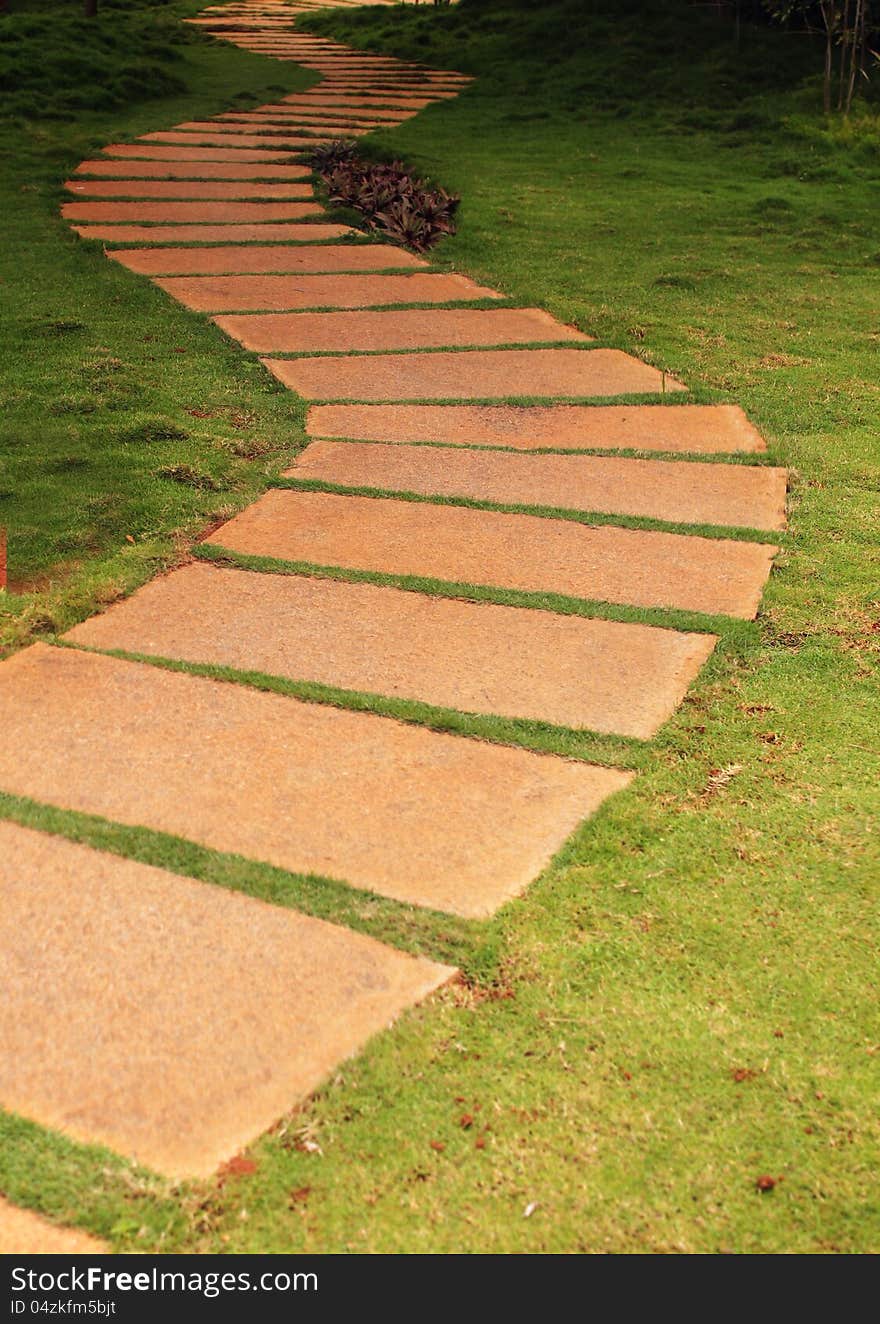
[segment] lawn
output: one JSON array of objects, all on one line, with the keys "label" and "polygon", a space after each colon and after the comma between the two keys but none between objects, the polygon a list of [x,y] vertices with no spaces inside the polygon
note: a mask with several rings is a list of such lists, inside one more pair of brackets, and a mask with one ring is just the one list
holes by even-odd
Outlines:
[{"label": "lawn", "polygon": [[[740,402],[792,474],[790,533],[755,626],[736,627],[655,744],[638,750],[639,778],[575,836],[546,875],[493,921],[470,926],[362,900],[176,843],[3,799],[1,813],[350,923],[410,947],[460,960],[468,977],[378,1039],[223,1178],[178,1189],[16,1118],[1,1117],[0,1189],[14,1200],[103,1234],[124,1250],[361,1252],[865,1253],[880,1247],[877,968],[877,525],[880,304],[880,117],[868,102],[847,125],[823,122],[815,52],[804,37],[745,26],[738,47],[732,29],[688,5],[595,1],[466,0],[453,10],[424,6],[313,17],[310,26],[340,39],[479,75],[467,93],[369,141],[463,195],[459,233],[437,250],[438,259],[681,376],[697,399]],[[7,598],[6,640],[13,643],[79,615],[165,565],[194,531],[263,488],[302,436],[300,405],[214,329],[69,235],[56,218],[64,173],[101,142],[232,105],[238,89],[266,100],[272,84],[294,85],[296,69],[191,40],[173,65],[189,90],[63,119],[8,121],[7,302],[3,426],[12,442],[4,478],[12,571],[35,590]],[[171,483],[156,471],[185,460],[218,490]]]},{"label": "lawn", "polygon": [[294,397],[269,379],[252,356],[245,357],[206,319],[189,316],[149,284],[104,259],[100,243],[81,241],[59,217],[63,183],[79,162],[108,143],[235,106],[256,105],[314,83],[312,73],[212,41],[177,21],[180,13],[197,12],[199,4],[102,3],[101,18],[89,24],[67,0],[13,0],[10,13],[0,16],[0,140],[4,229],[0,338],[0,525],[8,526],[9,592],[0,604],[0,648],[13,646],[82,616],[175,560],[182,540],[254,497],[302,440],[302,411]]}]

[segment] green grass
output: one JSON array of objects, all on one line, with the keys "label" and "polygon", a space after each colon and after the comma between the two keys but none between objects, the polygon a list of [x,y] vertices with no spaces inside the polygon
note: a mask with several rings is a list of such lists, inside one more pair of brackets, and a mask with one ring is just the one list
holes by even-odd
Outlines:
[{"label": "green grass", "polygon": [[[252,499],[302,444],[302,404],[270,379],[253,356],[245,358],[208,319],[191,317],[147,281],[104,259],[100,243],[81,241],[59,217],[64,178],[105,144],[237,105],[257,104],[311,84],[315,78],[304,70],[211,41],[180,23],[175,16],[197,6],[102,5],[100,19],[88,24],[63,0],[13,0],[11,13],[0,18],[0,33],[16,72],[0,107],[4,225],[0,389],[0,524],[8,527],[10,592],[0,602],[0,650],[75,620],[174,561],[183,540]],[[156,60],[173,74],[175,87],[153,77]],[[112,92],[121,69],[126,97]]]},{"label": "green grass", "polygon": [[[524,897],[479,927],[448,921],[449,952],[461,953],[470,978],[404,1018],[252,1151],[253,1175],[131,1197],[115,1164],[16,1119],[4,1119],[0,1188],[19,1201],[104,1233],[121,1249],[401,1252],[871,1252],[880,1244],[877,971],[877,609],[876,592],[878,189],[877,123],[866,106],[847,129],[818,119],[811,53],[803,39],[747,28],[740,51],[706,11],[665,3],[645,22],[630,22],[630,1],[464,4],[449,11],[423,6],[310,20],[331,34],[482,75],[464,95],[371,140],[464,196],[459,235],[439,249],[439,259],[678,374],[700,399],[736,399],[769,438],[772,460],[797,470],[789,536],[756,625],[733,624],[678,713],[639,755],[640,776],[579,831]],[[204,399],[260,409],[259,435],[290,441],[286,420],[299,407],[214,331],[68,237],[54,218],[56,181],[85,147],[28,149],[42,193],[15,195],[32,217],[11,270],[47,301],[39,316],[84,321],[152,401],[143,416],[190,429],[176,396],[195,379]],[[354,924],[420,950],[438,951],[436,918],[368,899],[351,889],[273,873],[181,843],[6,799],[2,814]],[[62,563],[39,492],[62,504],[78,491],[78,470],[31,473],[55,447],[54,370],[69,374],[61,393],[74,396],[75,331],[20,345],[23,322],[16,329],[18,410],[29,418],[33,572]],[[185,491],[155,536],[123,551],[120,522],[109,515],[102,550],[84,549],[64,582],[68,616],[113,584],[122,589],[169,556],[175,519],[188,533],[218,508],[220,494]],[[96,123],[95,142],[184,114],[159,102]],[[213,419],[193,451],[173,443],[148,468],[184,461],[214,476]],[[115,410],[75,417],[82,451],[102,455]],[[204,51],[228,79],[243,87],[249,56]],[[161,369],[150,366],[130,327],[160,336]],[[276,573],[310,568],[242,560],[206,546],[200,554]],[[545,598],[543,609],[615,614],[608,606]],[[471,587],[412,582],[404,587],[477,596]],[[217,82],[201,92],[203,109],[223,108]],[[186,372],[164,345],[192,345]],[[128,470],[112,467],[112,491],[129,483]],[[762,1195],[754,1184],[761,1175],[784,1179]],[[53,615],[50,592],[28,607]]]}]

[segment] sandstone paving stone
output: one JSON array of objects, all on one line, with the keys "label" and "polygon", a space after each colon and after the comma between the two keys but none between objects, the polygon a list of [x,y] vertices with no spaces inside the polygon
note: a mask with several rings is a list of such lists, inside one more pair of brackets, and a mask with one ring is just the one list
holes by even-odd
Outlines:
[{"label": "sandstone paving stone", "polygon": [[336,274],[291,276],[281,275],[183,277],[159,278],[156,283],[185,305],[197,311],[212,312],[330,307],[352,307],[398,303],[416,303],[462,301],[500,297],[494,292],[459,275],[440,273],[415,273],[411,275]]},{"label": "sandstone paving stone", "polygon": [[2,984],[0,1094],[6,1107],[86,1143],[100,1143],[171,1178],[207,1176],[317,1087],[329,1072],[402,1011],[449,979],[453,971],[317,919],[5,822],[0,825],[0,915]]},{"label": "sandstone paving stone", "polygon": [[[349,121],[353,115],[359,118],[356,105],[347,104],[335,107],[325,105],[319,106],[314,103],[303,103],[291,101],[285,103],[286,109],[293,109],[299,114],[309,113],[313,117],[323,116],[330,120]],[[413,118],[415,112],[390,110],[379,107],[370,107],[368,113],[370,118],[391,125]]]},{"label": "sandstone paving stone", "polygon": [[132,270],[147,275],[256,274],[268,272],[307,272],[318,273],[364,271],[391,268],[422,268],[428,265],[424,260],[396,246],[379,244],[359,245],[330,245],[271,246],[241,245],[201,248],[191,247],[159,250],[147,249],[117,250],[107,254]]},{"label": "sandstone paving stone", "polygon": [[241,164],[218,162],[145,161],[131,159],[123,162],[111,160],[86,160],[77,167],[76,174],[117,178],[152,178],[248,180],[295,180],[308,178],[311,172],[308,166],[301,164]]},{"label": "sandstone paving stone", "polygon": [[759,452],[766,450],[765,442],[737,405],[593,405],[589,406],[563,405],[517,407],[506,405],[318,405],[309,410],[310,435],[396,442],[436,442],[466,446],[496,446],[526,450],[543,448],[655,450],[688,453]]},{"label": "sandstone paving stone", "polygon": [[[543,869],[573,829],[610,794],[630,781],[626,773],[443,734],[369,714],[355,713],[72,649],[33,645],[0,665],[0,716],[5,738],[0,750],[0,788],[22,796],[185,837],[198,843],[295,871],[333,877],[402,901],[469,916],[487,915],[525,887]],[[165,922],[162,941],[180,967],[178,935],[170,948]],[[261,952],[261,942],[248,939],[247,952]],[[83,898],[74,893],[79,914]]]},{"label": "sandstone paving stone", "polygon": [[390,122],[384,119],[346,116],[337,118],[326,114],[305,114],[301,112],[253,112],[227,113],[218,118],[230,124],[234,123],[241,128],[250,125],[274,126],[289,129],[298,125],[304,130],[310,131],[327,129],[346,136],[354,129],[369,129],[386,125]]},{"label": "sandstone paving stone", "polygon": [[107,1254],[110,1250],[106,1243],[78,1229],[59,1226],[33,1212],[14,1205],[0,1195],[0,1255],[28,1256],[35,1255]]},{"label": "sandstone paving stone", "polygon": [[[310,94],[308,104],[315,107],[327,108],[331,107],[368,110],[371,114],[383,109],[400,110],[418,110],[433,103],[428,98],[404,98],[379,94],[372,96],[361,94],[348,93],[344,91],[329,91],[320,96]],[[299,105],[304,103],[286,98],[289,104]]]},{"label": "sandstone paving stone", "polygon": [[[234,139],[236,135],[247,133],[254,134],[257,130],[249,126],[231,123],[223,118],[219,118],[215,120],[185,122],[175,125],[171,131],[176,132],[183,131],[199,135],[204,131],[214,134],[228,135]],[[284,135],[290,133],[290,128],[282,126],[273,127],[269,122],[261,126],[260,135],[270,139],[277,134]]]},{"label": "sandstone paving stone", "polygon": [[245,149],[228,146],[219,148],[195,144],[187,145],[192,141],[188,138],[186,143],[176,146],[163,146],[140,142],[133,144],[114,144],[103,148],[102,152],[109,157],[120,160],[130,159],[192,162],[197,161],[237,163],[267,163],[290,164],[290,152],[282,150],[265,150]]},{"label": "sandstone paving stone", "polygon": [[316,441],[299,456],[290,476],[322,480],[349,486],[464,497],[497,502],[624,514],[684,523],[735,526],[777,530],[785,527],[786,472],[779,468],[559,454],[530,455],[498,451],[372,443]]},{"label": "sandstone paving stone", "polygon": [[363,351],[485,344],[525,343],[547,341],[588,341],[588,337],[537,309],[409,309],[396,309],[384,312],[365,312],[235,315],[216,318],[220,326],[249,349],[260,351]]},{"label": "sandstone paving stone", "polygon": [[350,237],[353,232],[347,227],[334,224],[261,223],[251,224],[226,224],[206,225],[189,223],[165,225],[110,224],[74,225],[73,229],[83,237],[120,243],[178,244],[192,242],[209,243],[213,242],[226,243],[233,241],[240,243],[261,242],[295,243]]},{"label": "sandstone paving stone", "polygon": [[171,201],[145,202],[79,202],[63,204],[62,214],[66,219],[98,222],[133,221],[177,222],[182,224],[205,222],[250,222],[295,220],[323,214],[323,209],[315,202],[253,202]]},{"label": "sandstone paving stone", "polygon": [[[293,361],[266,360],[266,366],[282,381],[310,400],[358,400],[479,399],[525,396],[548,397],[581,397],[660,392],[663,382],[661,372],[616,349],[477,350],[399,355],[348,356],[344,359],[304,358]],[[684,390],[680,384],[666,377],[666,390]]]},{"label": "sandstone paving stone", "polygon": [[212,534],[211,542],[241,553],[405,576],[421,576],[462,583],[558,594],[645,607],[672,608],[752,619],[776,548],[765,544],[582,524],[518,513],[498,512],[391,499],[275,489]]},{"label": "sandstone paving stone", "polygon": [[646,739],[670,716],[714,646],[713,636],[433,597],[372,585],[242,571],[195,563],[149,583],[128,599],[74,628],[66,637],[85,646],[208,663],[415,700],[469,712],[526,718]]},{"label": "sandstone paving stone", "polygon": [[258,135],[254,133],[242,134],[224,133],[221,128],[209,131],[178,131],[174,130],[160,131],[144,136],[144,141],[161,143],[178,144],[185,147],[190,144],[197,145],[248,149],[261,148],[265,151],[282,149],[293,150],[316,145],[323,140],[318,136],[286,136],[271,134]]},{"label": "sandstone paving stone", "polygon": [[304,183],[236,181],[114,179],[110,180],[82,180],[68,181],[65,186],[71,193],[87,197],[201,200],[257,199],[264,200],[286,200],[313,198],[313,186]]}]

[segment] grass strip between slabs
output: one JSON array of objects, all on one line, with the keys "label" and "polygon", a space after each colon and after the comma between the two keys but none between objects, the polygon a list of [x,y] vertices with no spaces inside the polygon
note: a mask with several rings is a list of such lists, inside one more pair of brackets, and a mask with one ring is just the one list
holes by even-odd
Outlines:
[{"label": "grass strip between slabs", "polygon": [[425,576],[403,575],[241,553],[207,541],[193,547],[193,555],[198,559],[264,573],[305,575],[348,582],[377,584],[435,596],[550,611],[560,614],[648,625],[679,631],[716,634],[734,655],[740,656],[759,639],[756,622],[671,608],[644,608],[547,592],[507,589],[442,580]]},{"label": "grass strip between slabs", "polygon": [[82,1144],[14,1113],[0,1112],[0,1189],[11,1202],[65,1226],[78,1228],[112,1242],[124,1241],[139,1252],[166,1251],[180,1239],[186,1230],[187,1215],[171,1183],[101,1146]]},{"label": "grass strip between slabs", "polygon": [[219,664],[198,662],[127,650],[84,646],[73,641],[54,640],[60,646],[145,663],[166,669],[292,697],[300,701],[335,707],[350,711],[374,714],[439,732],[604,766],[636,770],[641,767],[648,741],[591,730],[569,728],[549,722],[466,712],[425,702],[353,690],[306,679],[294,679],[254,670],[244,671]]},{"label": "grass strip between slabs", "polygon": [[468,920],[406,905],[351,886],[339,880],[311,874],[300,874],[234,854],[217,851],[177,836],[145,827],[119,824],[94,814],[62,808],[0,791],[0,818],[104,851],[292,909],[364,934],[405,951],[458,966],[468,978],[491,981],[496,957],[490,922]]},{"label": "grass strip between slabs", "polygon": [[499,513],[524,514],[576,523],[591,527],[611,526],[646,532],[658,532],[705,538],[786,545],[786,531],[672,521],[615,512],[588,511],[530,504],[497,502],[460,495],[433,494],[364,486],[350,486],[319,479],[298,479],[292,476],[274,479],[270,486],[279,490],[312,491],[483,510]]}]

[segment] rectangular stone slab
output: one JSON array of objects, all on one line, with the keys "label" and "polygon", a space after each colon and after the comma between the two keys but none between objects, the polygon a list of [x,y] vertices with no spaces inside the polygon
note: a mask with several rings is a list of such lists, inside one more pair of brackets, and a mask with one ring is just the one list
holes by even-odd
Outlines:
[{"label": "rectangular stone slab", "polygon": [[737,405],[598,405],[590,406],[562,405],[519,407],[504,405],[342,405],[314,405],[307,414],[310,435],[406,443],[433,442],[465,446],[493,446],[526,450],[545,448],[578,449],[631,449],[689,453],[763,452],[767,445]]},{"label": "rectangular stone slab", "polygon": [[290,152],[278,150],[272,151],[244,149],[231,147],[213,148],[208,146],[188,145],[192,141],[188,138],[185,144],[178,146],[162,146],[141,142],[133,144],[113,144],[103,148],[102,152],[111,158],[174,161],[205,161],[239,163],[290,163]]},{"label": "rectangular stone slab", "polygon": [[288,128],[292,125],[302,125],[303,129],[326,128],[336,130],[353,128],[366,129],[387,125],[388,120],[373,118],[353,118],[349,116],[342,119],[324,114],[316,119],[312,114],[272,112],[245,112],[239,113],[229,112],[218,118],[223,121],[240,127],[253,124],[269,126],[275,125]]},{"label": "rectangular stone slab", "polygon": [[276,490],[270,492],[211,535],[211,542],[241,553],[405,576],[423,576],[453,582],[565,595],[647,607],[663,607],[749,618],[755,615],[776,547],[759,544],[611,527],[592,527],[559,519],[362,496]]},{"label": "rectangular stone slab", "polygon": [[314,307],[352,307],[401,303],[415,303],[463,301],[500,296],[462,276],[437,273],[417,273],[410,275],[367,275],[224,276],[160,278],[155,282],[183,304],[197,311],[210,312],[257,310],[280,310]]},{"label": "rectangular stone slab", "polygon": [[262,200],[292,200],[313,198],[313,190],[311,184],[241,181],[112,179],[114,180],[70,180],[64,185],[70,192],[85,197],[201,200],[257,199]]},{"label": "rectangular stone slab", "polygon": [[329,1073],[404,1010],[448,980],[450,968],[405,955],[361,935],[283,908],[8,823],[0,823],[0,971],[3,1056],[0,1065],[0,1097],[5,1107],[88,1144],[102,1144],[172,1179],[208,1176],[319,1086]]},{"label": "rectangular stone slab", "polygon": [[190,144],[236,148],[261,148],[265,150],[276,150],[282,148],[291,150],[316,145],[322,140],[317,137],[288,136],[225,133],[218,127],[211,131],[184,131],[170,130],[160,131],[144,136],[144,141],[152,143],[174,143],[186,146]]},{"label": "rectangular stone slab", "polygon": [[325,93],[310,95],[310,103],[315,105],[343,107],[370,110],[381,108],[408,110],[419,110],[433,104],[433,98],[425,97],[404,97],[392,93],[371,95],[347,89],[329,90]]},{"label": "rectangular stone slab", "polygon": [[487,915],[526,886],[542,870],[577,825],[629,779],[628,774],[439,733],[376,716],[350,712],[94,654],[36,645],[0,664],[0,788],[24,796],[185,837],[196,842],[296,871],[338,878],[401,901],[470,916]]},{"label": "rectangular stone slab", "polygon": [[[364,357],[350,356],[343,359],[307,358],[290,361],[266,359],[265,364],[279,379],[309,400],[381,400],[456,399],[529,396],[544,397],[578,397],[660,392],[662,385],[661,372],[616,349],[579,350],[566,348],[533,350],[480,350],[399,355],[377,354]],[[686,389],[667,376],[666,390]]]},{"label": "rectangular stone slab", "polygon": [[[340,121],[344,122],[362,118],[356,108],[348,107],[317,106],[310,103],[285,102],[283,108],[303,117],[304,124],[306,117],[324,117],[328,121]],[[379,122],[393,125],[413,118],[417,112],[413,111],[398,111],[371,107],[364,114]]]},{"label": "rectangular stone slab", "polygon": [[261,180],[294,180],[307,178],[311,173],[309,167],[299,164],[240,164],[208,161],[196,162],[125,160],[86,160],[77,167],[76,174],[118,178]]},{"label": "rectangular stone slab", "polygon": [[[240,135],[250,135],[259,133],[261,139],[265,136],[271,146],[277,134],[283,136],[291,134],[290,126],[274,126],[270,123],[263,124],[258,129],[249,124],[232,123],[222,118],[215,121],[198,121],[186,122],[175,126],[170,132],[184,132],[197,141],[206,133],[213,135],[222,134],[224,142],[228,138],[234,142]],[[308,131],[309,136],[318,131],[310,127]]]},{"label": "rectangular stone slab", "polygon": [[71,227],[83,237],[121,243],[179,244],[190,241],[206,243],[235,241],[246,243],[253,241],[304,242],[347,237],[353,233],[348,227],[332,224],[267,223],[263,224],[219,224],[215,225],[183,224],[160,225],[112,224],[76,225]]},{"label": "rectangular stone slab", "polygon": [[307,217],[321,215],[323,210],[317,203],[309,202],[262,203],[258,202],[165,201],[161,202],[83,202],[67,203],[62,206],[62,214],[66,219],[97,222],[154,222],[201,223],[246,222],[300,220]]},{"label": "rectangular stone slab", "polygon": [[310,273],[350,272],[402,268],[423,268],[428,265],[417,256],[395,246],[379,244],[361,245],[257,246],[245,245],[201,248],[192,247],[159,250],[147,249],[117,250],[108,255],[134,271],[149,275],[259,274],[273,272]]},{"label": "rectangular stone slab", "polygon": [[714,637],[501,606],[443,599],[389,588],[285,575],[257,574],[196,563],[152,581],[129,598],[74,628],[65,638],[85,646],[208,663],[420,701],[469,712],[526,718],[646,739],[670,716],[714,646]]},{"label": "rectangular stone slab", "polygon": [[0,1255],[61,1255],[82,1254],[101,1255],[111,1253],[107,1244],[78,1229],[61,1227],[33,1212],[15,1206],[0,1195]]},{"label": "rectangular stone slab", "polygon": [[349,486],[472,498],[496,502],[640,516],[678,523],[737,526],[773,530],[785,528],[786,472],[778,468],[558,454],[531,455],[497,451],[371,443],[321,441],[312,443],[299,457],[290,475],[295,478],[311,478]]},{"label": "rectangular stone slab", "polygon": [[527,343],[546,341],[587,341],[591,339],[573,328],[563,325],[540,309],[478,309],[397,310],[381,312],[361,312],[241,315],[221,316],[215,319],[223,329],[249,349],[260,351],[360,351],[485,344]]}]

